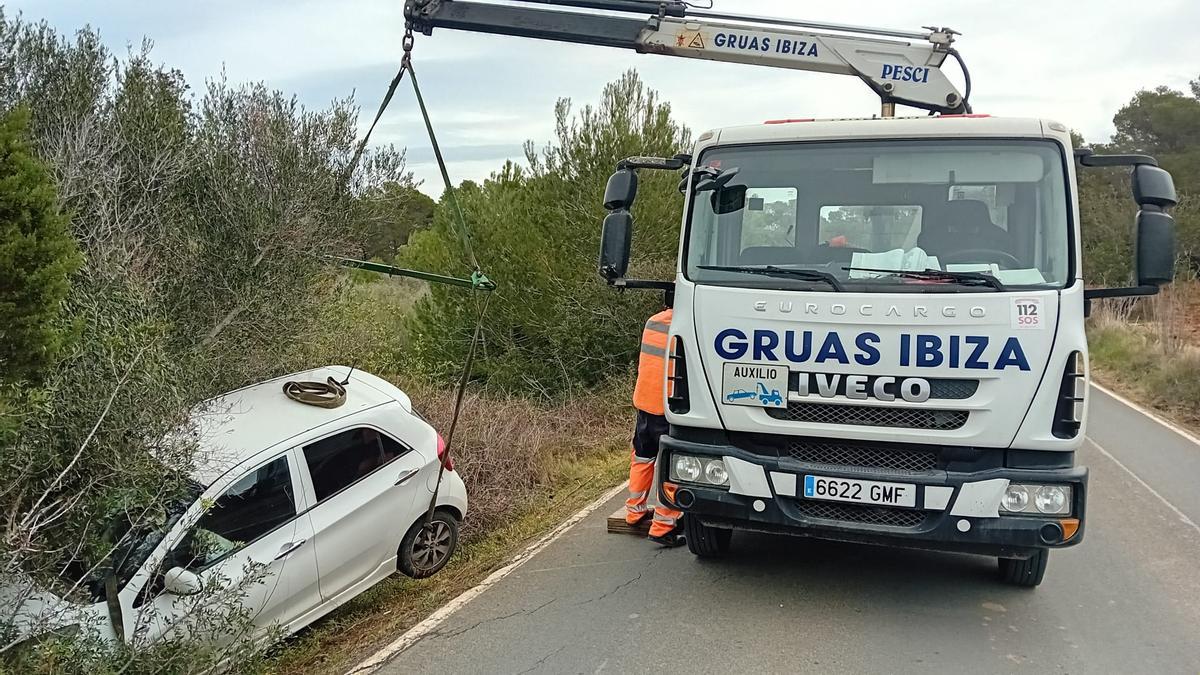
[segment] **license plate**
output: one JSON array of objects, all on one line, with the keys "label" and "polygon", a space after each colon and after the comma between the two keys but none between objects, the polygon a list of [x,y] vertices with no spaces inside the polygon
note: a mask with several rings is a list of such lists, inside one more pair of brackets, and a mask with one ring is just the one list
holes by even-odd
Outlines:
[{"label": "license plate", "polygon": [[749,363],[725,363],[723,372],[722,395],[722,403],[728,405],[785,408],[787,404],[789,371],[787,367]]},{"label": "license plate", "polygon": [[810,499],[823,500],[887,506],[916,507],[916,485],[885,482],[806,475],[804,479],[803,497]]}]

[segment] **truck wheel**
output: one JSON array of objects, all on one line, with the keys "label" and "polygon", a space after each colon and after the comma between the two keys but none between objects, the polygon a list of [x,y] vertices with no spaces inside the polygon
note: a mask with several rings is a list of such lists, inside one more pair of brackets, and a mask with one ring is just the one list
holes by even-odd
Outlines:
[{"label": "truck wheel", "polygon": [[427,527],[424,515],[411,527],[402,540],[398,551],[397,564],[398,570],[410,577],[419,579],[431,576],[444,567],[455,552],[459,531],[459,523],[449,512],[439,510],[435,512]]},{"label": "truck wheel", "polygon": [[998,559],[1000,579],[1007,584],[1022,587],[1036,587],[1042,582],[1047,566],[1050,551],[1046,549],[1039,549],[1028,559],[1014,559],[1002,558]]},{"label": "truck wheel", "polygon": [[732,530],[712,527],[704,525],[698,518],[684,514],[684,521],[685,538],[689,551],[699,557],[705,558],[718,557],[726,553],[730,546]]}]

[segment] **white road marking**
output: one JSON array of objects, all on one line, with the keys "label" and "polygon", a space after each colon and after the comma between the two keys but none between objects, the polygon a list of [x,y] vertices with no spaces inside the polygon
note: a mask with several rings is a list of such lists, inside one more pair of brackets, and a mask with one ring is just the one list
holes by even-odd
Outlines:
[{"label": "white road marking", "polygon": [[1187,515],[1141,478],[1092,438],[1088,437],[1087,440],[1101,452],[1105,456],[1131,477],[1140,485],[1177,515],[1182,523],[1194,529],[1200,534],[1200,526],[1190,519]]},{"label": "white road marking", "polygon": [[1130,408],[1135,410],[1155,422],[1179,435],[1194,444],[1200,446],[1200,438],[1183,429],[1152,412],[1144,408],[1138,404],[1093,381],[1091,385],[1100,391]]},{"label": "white road marking", "polygon": [[396,640],[350,670],[348,674],[365,675],[375,672],[389,661],[410,647],[473,599],[504,578],[565,533],[570,528],[626,489],[628,483],[623,483],[608,491],[576,513],[523,551],[505,566],[495,571],[479,584],[456,597],[427,618],[410,629]]}]

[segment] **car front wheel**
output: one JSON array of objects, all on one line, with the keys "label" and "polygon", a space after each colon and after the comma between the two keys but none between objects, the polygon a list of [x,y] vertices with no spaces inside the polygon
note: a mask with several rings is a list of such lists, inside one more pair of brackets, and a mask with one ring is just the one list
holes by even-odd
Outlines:
[{"label": "car front wheel", "polygon": [[398,569],[407,576],[420,579],[429,577],[441,570],[448,562],[456,549],[459,533],[459,524],[456,518],[446,511],[436,511],[429,522],[423,517],[412,526],[402,540],[398,552]]}]

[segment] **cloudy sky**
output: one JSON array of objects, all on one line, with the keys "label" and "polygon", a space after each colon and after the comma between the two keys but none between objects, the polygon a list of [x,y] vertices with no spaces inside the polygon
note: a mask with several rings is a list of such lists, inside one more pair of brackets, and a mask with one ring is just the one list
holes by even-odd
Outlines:
[{"label": "cloudy sky", "polygon": [[[795,0],[716,0],[716,10],[916,30],[923,25],[945,25],[964,33],[957,44],[971,69],[975,112],[1057,118],[1093,140],[1105,140],[1112,132],[1111,115],[1139,89],[1163,84],[1181,89],[1200,74],[1200,0],[880,0],[844,0],[826,3]],[[542,144],[551,138],[554,100],[568,96],[580,104],[596,100],[602,85],[632,66],[673,105],[681,121],[698,130],[786,117],[866,116],[878,112],[877,98],[854,78],[634,54],[619,50],[436,30],[432,37],[418,36],[414,58],[454,180],[484,178],[509,158],[519,158],[525,139]],[[103,0],[0,0],[8,13],[21,12],[27,20],[45,20],[64,32],[89,24],[99,29],[106,43],[120,53],[146,36],[155,40],[155,59],[182,70],[194,88],[224,70],[231,81],[264,81],[316,108],[352,93],[365,111],[361,123],[366,126],[399,62],[403,0]],[[374,138],[408,148],[410,165],[431,193],[441,188],[409,90],[399,91]]]}]

